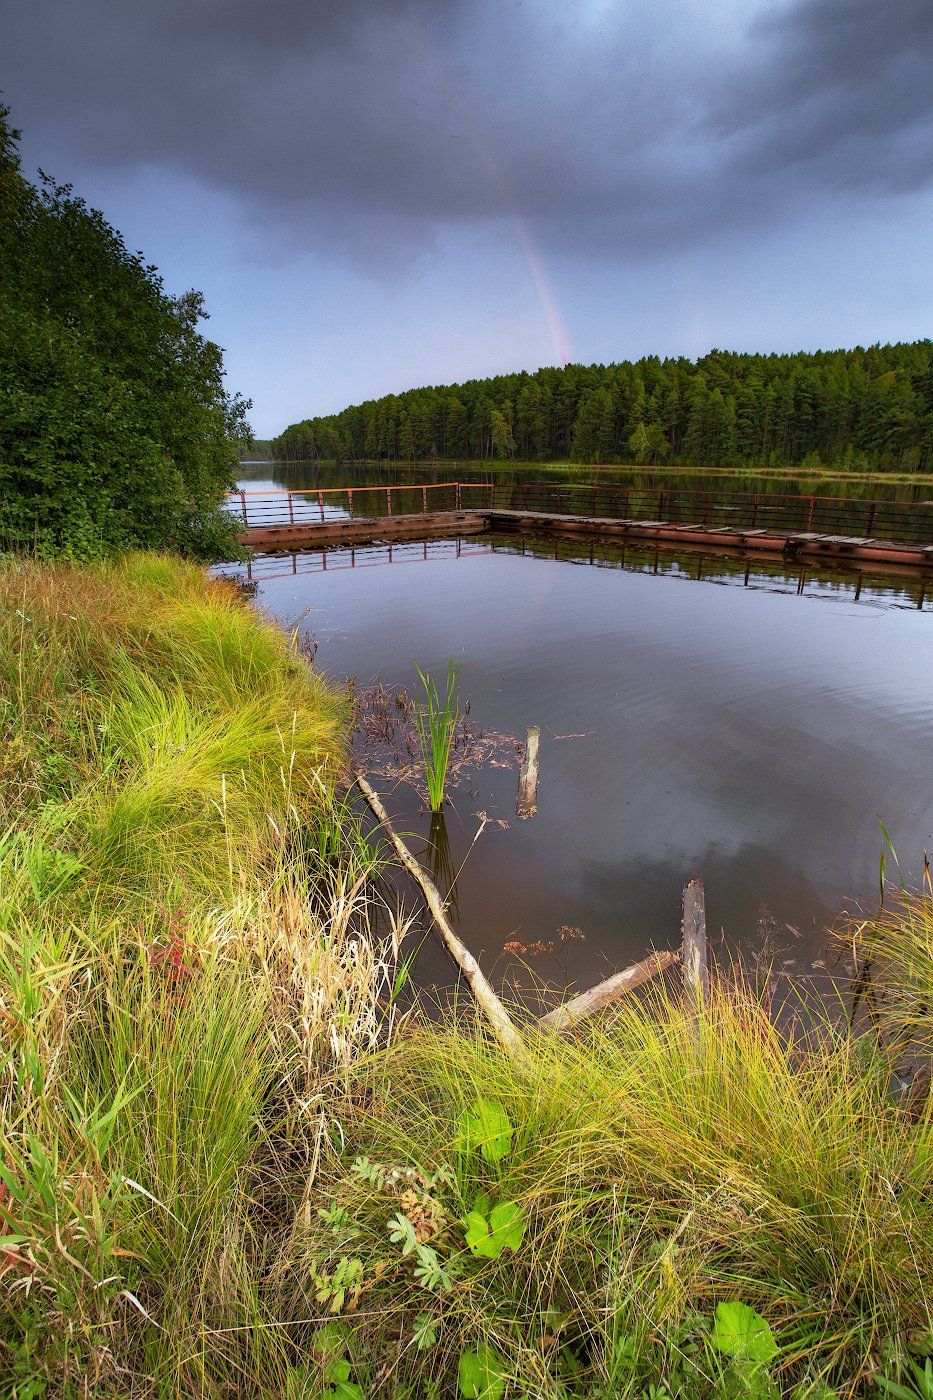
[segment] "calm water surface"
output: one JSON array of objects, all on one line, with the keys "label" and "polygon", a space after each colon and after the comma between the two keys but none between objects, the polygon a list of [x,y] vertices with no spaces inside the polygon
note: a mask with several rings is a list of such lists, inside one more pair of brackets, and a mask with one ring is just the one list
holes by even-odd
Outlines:
[{"label": "calm water surface", "polygon": [[[844,911],[870,907],[876,898],[882,815],[904,867],[917,874],[933,841],[933,605],[915,580],[895,581],[696,553],[600,547],[592,562],[576,543],[525,545],[513,537],[483,536],[464,540],[258,557],[252,566],[259,606],[317,646],[316,665],[334,679],[412,688],[415,662],[442,673],[450,656],[462,657],[461,687],[473,724],[523,737],[530,723],[541,726],[539,810],[529,822],[515,821],[516,771],[488,766],[453,792],[444,829],[433,833],[412,789],[400,785],[386,800],[393,815],[446,885],[466,857],[454,891],[458,929],[491,974],[524,978],[521,962],[552,984],[586,983],[643,955],[649,946],[677,946],[681,887],[695,873],[705,877],[710,931],[747,952],[766,947],[778,968],[806,970],[822,956],[823,930]],[[421,978],[449,982],[451,968],[430,940],[422,952]],[[509,826],[488,826],[467,856],[481,811]],[[555,945],[534,958],[504,945]]]}]

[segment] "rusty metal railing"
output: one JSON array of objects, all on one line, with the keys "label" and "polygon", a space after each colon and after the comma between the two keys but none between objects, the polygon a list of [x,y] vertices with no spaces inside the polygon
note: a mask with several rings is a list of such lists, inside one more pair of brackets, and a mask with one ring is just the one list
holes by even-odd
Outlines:
[{"label": "rusty metal railing", "polygon": [[267,490],[238,490],[228,496],[228,507],[239,516],[245,529],[320,524],[330,521],[475,509],[517,510],[522,512],[703,525],[711,529],[758,529],[777,532],[840,535],[933,545],[933,501],[905,502],[782,493],[718,491],[698,488],[638,487],[605,483],[486,482],[453,482]]}]

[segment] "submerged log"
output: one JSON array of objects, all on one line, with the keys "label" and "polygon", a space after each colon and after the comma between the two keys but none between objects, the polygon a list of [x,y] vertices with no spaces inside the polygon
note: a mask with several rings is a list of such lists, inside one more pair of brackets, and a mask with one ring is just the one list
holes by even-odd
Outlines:
[{"label": "submerged log", "polygon": [[709,983],[704,885],[702,879],[696,877],[685,886],[683,894],[682,952],[684,988],[687,999],[696,1015],[701,1012],[708,999]]},{"label": "submerged log", "polygon": [[363,775],[355,774],[355,780],[367,802],[386,831],[404,867],[421,888],[444,945],[462,972],[478,1004],[488,1020],[499,1042],[510,1054],[517,1055],[522,1052],[522,1042],[518,1031],[476,960],[456,933],[447,917],[445,904],[435,884],[395,831],[381,800]]},{"label": "submerged log", "polygon": [[676,952],[659,951],[615,974],[586,991],[579,994],[541,1017],[538,1023],[540,1027],[558,1032],[570,1031],[584,1018],[599,1011],[669,968],[680,957]]},{"label": "submerged log", "polygon": [[537,810],[538,754],[540,732],[538,726],[532,726],[528,729],[524,756],[521,769],[516,804],[517,817],[523,820],[534,816]]}]

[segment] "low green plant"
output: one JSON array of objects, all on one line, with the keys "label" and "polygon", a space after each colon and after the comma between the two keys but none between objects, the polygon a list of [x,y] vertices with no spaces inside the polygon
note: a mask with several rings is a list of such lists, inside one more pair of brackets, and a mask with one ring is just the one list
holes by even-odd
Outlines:
[{"label": "low green plant", "polygon": [[896,1380],[886,1377],[879,1377],[878,1384],[880,1392],[897,1400],[933,1400],[933,1358],[928,1358],[922,1363],[909,1357],[900,1380]]},{"label": "low green plant", "polygon": [[458,1390],[465,1400],[497,1400],[505,1392],[505,1377],[502,1359],[491,1345],[479,1344],[476,1348],[464,1351],[460,1357],[458,1365]]},{"label": "low green plant", "polygon": [[460,715],[457,688],[461,663],[451,658],[448,663],[445,688],[442,694],[434,677],[415,663],[425,694],[424,703],[414,705],[414,720],[419,740],[424,768],[429,805],[433,812],[440,811],[445,799],[445,788],[451,751]]},{"label": "low green plant", "polygon": [[[865,1061],[858,1042],[812,1005],[809,1026],[777,1030],[753,992],[739,981],[712,987],[699,1043],[689,1013],[664,989],[620,1006],[607,1022],[581,1026],[572,1040],[527,1031],[522,1062],[510,1059],[467,1024],[411,1030],[377,1058],[341,1120],[348,1151],[367,1160],[320,1183],[322,1196],[342,1201],[362,1234],[353,1244],[371,1281],[356,1327],[374,1353],[406,1337],[394,1378],[399,1393],[459,1385],[461,1357],[493,1348],[504,1393],[568,1400],[651,1395],[679,1400],[855,1397],[863,1393],[881,1355],[905,1334],[927,1332],[933,1257],[932,1118],[916,1124],[889,1104],[885,1077]],[[427,1295],[413,1268],[417,1247],[431,1249],[452,1284]],[[396,1235],[394,1259],[385,1250],[389,1220]]]}]

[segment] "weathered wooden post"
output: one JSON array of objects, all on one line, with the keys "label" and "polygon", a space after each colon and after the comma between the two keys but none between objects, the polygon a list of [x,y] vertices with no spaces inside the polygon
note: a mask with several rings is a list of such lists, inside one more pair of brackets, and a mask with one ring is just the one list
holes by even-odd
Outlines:
[{"label": "weathered wooden post", "polygon": [[540,730],[537,725],[528,728],[525,750],[520,773],[516,807],[517,817],[523,820],[534,816],[537,810],[538,751]]},{"label": "weathered wooden post", "polygon": [[697,876],[687,884],[683,892],[682,950],[684,990],[688,1002],[697,1016],[702,1012],[708,998],[709,984],[705,906],[705,894],[703,880]]}]

